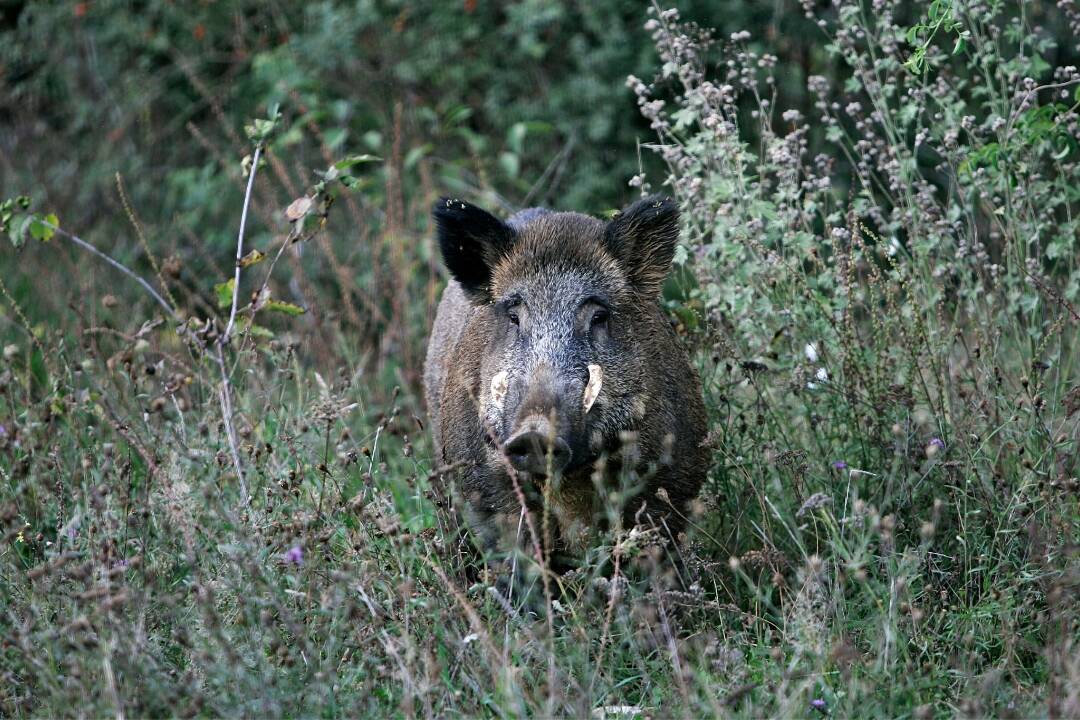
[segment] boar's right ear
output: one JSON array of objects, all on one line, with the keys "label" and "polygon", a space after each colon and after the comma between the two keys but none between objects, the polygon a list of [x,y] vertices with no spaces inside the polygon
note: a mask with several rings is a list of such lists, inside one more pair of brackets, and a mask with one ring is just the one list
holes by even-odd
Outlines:
[{"label": "boar's right ear", "polygon": [[642,294],[651,297],[657,296],[670,270],[679,233],[679,209],[674,199],[653,195],[637,201],[623,210],[610,221],[606,229],[604,239],[605,245],[625,272],[631,284]]},{"label": "boar's right ear", "polygon": [[432,214],[435,222],[438,241],[444,264],[472,302],[482,304],[491,300],[490,286],[494,266],[508,253],[516,238],[514,230],[484,210],[457,199],[443,198],[434,203]]}]

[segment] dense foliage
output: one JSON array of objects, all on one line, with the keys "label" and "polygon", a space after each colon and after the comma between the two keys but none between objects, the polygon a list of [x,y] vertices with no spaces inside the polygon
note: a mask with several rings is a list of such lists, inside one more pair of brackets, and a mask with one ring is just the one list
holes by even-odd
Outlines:
[{"label": "dense foliage", "polygon": [[[685,4],[677,11],[618,3],[103,2],[0,6],[0,226],[13,243],[0,259],[0,678],[1,715],[422,715],[1027,717],[1080,715],[1080,346],[1080,146],[1080,10],[1075,3],[865,1]],[[451,476],[432,461],[418,385],[425,335],[443,279],[425,229],[431,199],[455,191],[503,213],[532,202],[601,213],[643,190],[672,193],[683,207],[685,230],[664,300],[704,379],[714,460],[673,575],[654,530],[615,528],[575,570],[506,595],[462,540]]]}]

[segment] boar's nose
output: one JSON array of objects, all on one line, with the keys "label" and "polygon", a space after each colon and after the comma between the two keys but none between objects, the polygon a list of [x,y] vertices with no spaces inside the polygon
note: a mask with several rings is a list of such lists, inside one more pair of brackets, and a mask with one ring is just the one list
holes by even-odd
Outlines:
[{"label": "boar's nose", "polygon": [[520,428],[505,445],[506,455],[516,470],[537,475],[547,475],[549,471],[556,474],[566,468],[571,459],[571,451],[567,442],[555,434],[548,419],[541,417],[532,417],[523,422]]}]

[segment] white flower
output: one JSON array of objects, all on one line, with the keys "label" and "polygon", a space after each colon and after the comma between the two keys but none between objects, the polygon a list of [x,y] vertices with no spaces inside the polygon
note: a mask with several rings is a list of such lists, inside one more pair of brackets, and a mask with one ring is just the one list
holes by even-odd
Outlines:
[{"label": "white flower", "polygon": [[813,343],[809,343],[805,345],[804,352],[807,359],[811,364],[817,362],[818,358],[818,352],[816,347]]},{"label": "white flower", "polygon": [[829,380],[829,377],[827,371],[824,367],[820,367],[816,373],[815,377],[821,382],[825,382]]}]

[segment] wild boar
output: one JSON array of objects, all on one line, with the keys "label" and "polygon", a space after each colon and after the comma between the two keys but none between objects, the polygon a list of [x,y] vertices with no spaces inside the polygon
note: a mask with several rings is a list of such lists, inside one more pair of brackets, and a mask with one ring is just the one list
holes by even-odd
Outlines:
[{"label": "wild boar", "polygon": [[498,545],[500,533],[521,534],[521,497],[532,512],[540,512],[543,489],[555,530],[552,550],[563,555],[579,553],[591,532],[608,521],[605,506],[621,493],[624,525],[650,524],[675,541],[684,526],[688,503],[696,496],[708,470],[708,451],[701,446],[708,427],[700,380],[659,302],[661,287],[669,273],[679,230],[678,206],[668,198],[650,197],[631,204],[608,223],[582,214],[533,208],[502,221],[474,205],[455,199],[440,199],[433,208],[438,246],[451,278],[442,296],[428,346],[423,382],[438,463],[460,467],[457,487],[466,502],[468,522],[486,545]]}]

